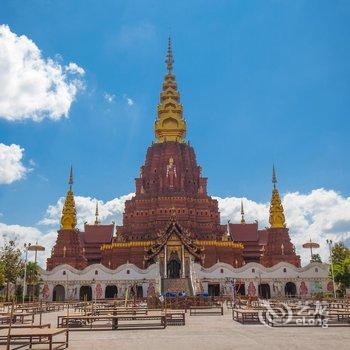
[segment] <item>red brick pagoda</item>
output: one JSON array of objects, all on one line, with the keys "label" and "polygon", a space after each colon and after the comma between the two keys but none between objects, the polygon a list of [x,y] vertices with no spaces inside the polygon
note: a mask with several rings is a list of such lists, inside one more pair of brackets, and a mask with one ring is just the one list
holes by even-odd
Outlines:
[{"label": "red brick pagoda", "polygon": [[[270,228],[259,230],[257,223],[245,223],[243,205],[241,210],[242,222],[225,225],[220,224],[220,216],[217,202],[207,194],[207,178],[202,176],[201,168],[197,163],[193,147],[185,141],[186,124],[173,69],[173,58],[170,40],[166,59],[167,69],[162,88],[155,127],[156,141],[148,148],[145,163],[141,168],[139,177],[135,179],[136,189],[134,197],[126,202],[122,226],[117,227],[116,235],[113,237],[114,225],[101,225],[98,220],[98,208],[96,208],[96,220],[94,225],[85,225],[85,232],[78,232],[75,228],[75,208],[67,213],[68,207],[74,207],[74,200],[70,185],[62,217],[62,228],[58,232],[58,237],[51,258],[48,259],[47,268],[51,269],[60,264],[67,263],[79,269],[84,268],[87,264],[100,263],[109,268],[114,269],[126,263],[132,263],[142,269],[155,263],[159,264],[160,272],[163,277],[174,278],[188,277],[191,263],[196,262],[207,268],[218,262],[223,262],[237,268],[248,262],[259,262],[266,266],[271,266],[281,261],[286,261],[300,267],[300,258],[296,255],[286,227],[282,204],[276,185],[275,171],[273,170],[273,189],[270,210]],[[64,224],[67,216],[72,215],[69,225]]]}]

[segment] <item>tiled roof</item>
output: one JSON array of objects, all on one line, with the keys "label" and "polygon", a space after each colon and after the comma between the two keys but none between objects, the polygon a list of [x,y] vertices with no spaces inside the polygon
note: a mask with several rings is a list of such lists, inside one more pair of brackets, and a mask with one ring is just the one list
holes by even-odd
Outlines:
[{"label": "tiled roof", "polygon": [[114,224],[106,225],[97,224],[99,225],[93,225],[85,224],[84,227],[85,232],[81,232],[81,239],[83,243],[100,243],[102,244],[111,243],[114,231]]}]

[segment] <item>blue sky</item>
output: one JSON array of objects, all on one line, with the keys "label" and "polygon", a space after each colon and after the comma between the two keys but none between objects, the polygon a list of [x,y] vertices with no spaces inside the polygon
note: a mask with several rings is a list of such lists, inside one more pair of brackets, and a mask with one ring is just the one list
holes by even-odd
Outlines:
[{"label": "blue sky", "polygon": [[[75,175],[74,193],[107,201],[133,191],[135,178],[144,160],[146,149],[153,139],[153,126],[160,89],[165,70],[164,61],[168,34],[172,35],[175,60],[174,68],[188,125],[188,138],[195,149],[204,174],[209,178],[208,188],[211,195],[246,197],[258,202],[268,202],[271,192],[271,166],[275,163],[282,193],[299,191],[304,194],[319,188],[331,189],[348,198],[350,191],[349,174],[350,40],[350,2],[346,1],[173,1],[3,1],[1,3],[0,24],[6,24],[15,35],[25,35],[37,45],[45,59],[52,58],[63,65],[73,62],[86,71],[83,80],[85,88],[78,93],[70,107],[68,117],[54,121],[47,117],[39,122],[28,120],[8,121],[0,117],[0,143],[20,145],[24,150],[23,164],[32,170],[21,180],[0,186],[0,209],[3,223],[34,226],[43,216],[49,204],[53,204],[66,193],[69,165],[73,163]],[[115,96],[111,103],[106,100],[106,94]],[[134,105],[129,105],[127,99],[132,99]]]}]

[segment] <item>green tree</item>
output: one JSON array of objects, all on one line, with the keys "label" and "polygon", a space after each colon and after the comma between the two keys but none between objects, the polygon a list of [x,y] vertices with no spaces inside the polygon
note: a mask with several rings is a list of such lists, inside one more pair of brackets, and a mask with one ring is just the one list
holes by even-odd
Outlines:
[{"label": "green tree", "polygon": [[334,264],[344,261],[347,257],[350,257],[350,249],[345,246],[343,242],[338,242],[340,243],[335,243],[333,247],[332,248],[332,259]]},{"label": "green tree", "polygon": [[333,268],[334,274],[334,279],[338,286],[341,293],[344,293],[346,288],[350,287],[350,249],[345,246],[342,242],[335,244],[332,249]]},{"label": "green tree", "polygon": [[311,262],[318,262],[322,263],[322,262],[321,258],[319,254],[313,254],[312,257]]},{"label": "green tree", "polygon": [[3,264],[3,270],[4,282],[6,285],[6,301],[10,300],[9,299],[9,291],[10,283],[16,284],[18,277],[20,277],[23,267],[23,263],[21,259],[21,251],[17,248],[15,240],[9,240],[7,243],[7,240],[2,248],[1,246],[0,255],[0,259]]}]

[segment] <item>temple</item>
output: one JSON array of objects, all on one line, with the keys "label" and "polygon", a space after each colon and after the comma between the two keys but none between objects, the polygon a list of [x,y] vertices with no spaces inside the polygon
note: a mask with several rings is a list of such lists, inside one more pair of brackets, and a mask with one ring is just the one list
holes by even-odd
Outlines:
[{"label": "temple", "polygon": [[[257,222],[246,222],[243,201],[241,205],[241,222],[221,224],[218,202],[207,193],[207,178],[203,176],[202,169],[197,163],[195,150],[186,139],[186,123],[173,68],[174,61],[171,43],[169,38],[166,60],[166,70],[157,109],[157,116],[154,126],[155,139],[148,148],[145,161],[135,181],[135,195],[125,203],[122,225],[100,223],[97,203],[94,223],[84,225],[84,231],[79,231],[76,227],[76,213],[72,188],[73,176],[71,171],[69,179],[69,188],[62,213],[61,227],[58,232],[56,243],[48,260],[46,275],[51,276],[61,269],[70,269],[75,276],[95,268],[96,277],[102,271],[109,273],[124,286],[136,280],[161,292],[172,290],[184,290],[190,294],[209,289],[210,281],[216,285],[219,278],[227,278],[236,274],[237,278],[246,279],[248,289],[256,284],[256,268],[267,273],[273,268],[293,271],[301,277],[300,257],[296,253],[290,238],[278,189],[275,166],[272,171],[272,195],[270,205],[269,227],[260,229]],[[216,293],[223,287],[211,287],[211,292]],[[242,276],[247,269],[251,272],[252,276]]]}]

